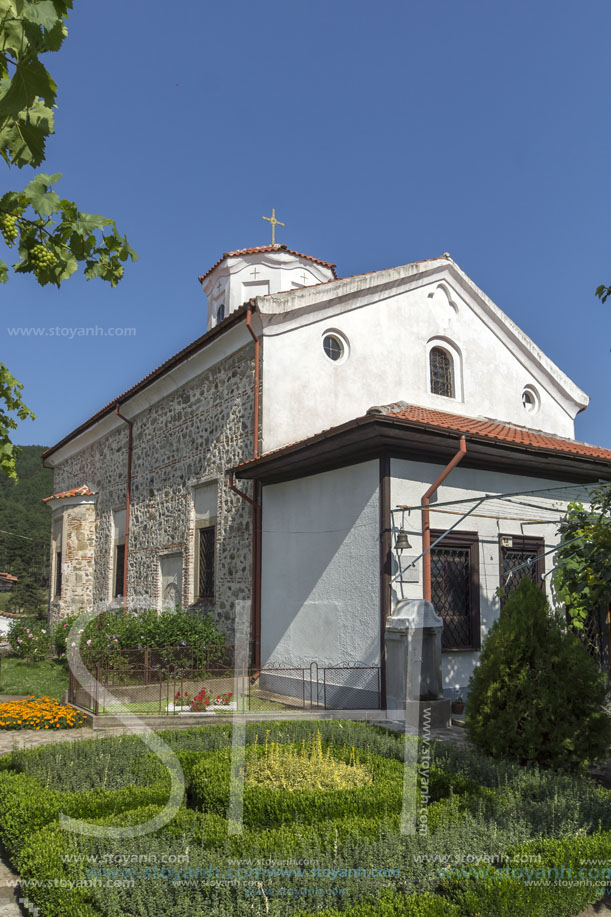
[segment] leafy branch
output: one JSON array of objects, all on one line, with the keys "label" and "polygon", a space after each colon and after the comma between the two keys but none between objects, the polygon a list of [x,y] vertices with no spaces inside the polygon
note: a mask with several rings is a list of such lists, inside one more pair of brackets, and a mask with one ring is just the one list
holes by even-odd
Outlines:
[{"label": "leafy branch", "polygon": [[[40,285],[54,284],[59,287],[82,265],[86,279],[98,277],[114,287],[124,275],[124,263],[138,257],[112,219],[83,211],[72,201],[60,199],[53,187],[62,175],[37,174],[22,191],[8,191],[0,197],[0,231],[7,246],[17,248],[19,258],[12,266],[14,273],[32,273]],[[42,55],[60,50],[67,35],[66,20],[74,0],[0,0],[0,154],[9,168],[39,167],[46,158],[46,141],[54,132],[54,110],[56,106],[57,85],[41,60]],[[21,399],[22,387],[0,363],[0,469],[15,478],[15,450],[9,435],[17,426],[16,418],[22,420],[34,416]],[[9,279],[9,266],[0,259],[0,283]]]}]

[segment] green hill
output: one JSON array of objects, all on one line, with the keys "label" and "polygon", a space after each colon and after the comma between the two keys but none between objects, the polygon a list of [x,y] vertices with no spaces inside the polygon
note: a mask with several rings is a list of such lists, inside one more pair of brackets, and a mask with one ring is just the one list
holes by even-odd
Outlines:
[{"label": "green hill", "polygon": [[41,467],[41,456],[46,446],[24,446],[17,459],[18,484],[0,474],[0,571],[16,572],[24,568],[39,586],[47,586],[49,561],[50,510],[41,500],[53,492],[53,471]]}]

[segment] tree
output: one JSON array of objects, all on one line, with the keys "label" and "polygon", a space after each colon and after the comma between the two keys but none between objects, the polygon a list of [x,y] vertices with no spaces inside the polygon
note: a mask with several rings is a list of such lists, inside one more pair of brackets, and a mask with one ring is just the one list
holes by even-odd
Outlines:
[{"label": "tree", "polygon": [[588,761],[607,754],[611,736],[610,721],[603,708],[607,681],[576,635],[562,627],[558,617],[551,613],[544,593],[525,576],[508,599],[485,641],[479,660],[470,681],[466,720],[469,737],[478,748],[488,755],[558,769],[574,770],[583,767]]},{"label": "tree", "polygon": [[21,563],[16,562],[13,567],[18,580],[9,593],[8,606],[10,611],[30,613],[46,618],[46,605],[48,597],[46,590],[40,587]]},{"label": "tree", "polygon": [[595,291],[595,295],[600,298],[604,304],[608,298],[611,294],[611,287],[604,285],[599,285]]},{"label": "tree", "polygon": [[[138,258],[125,237],[119,234],[113,219],[81,211],[74,202],[60,198],[54,187],[62,176],[39,173],[21,190],[9,190],[0,197],[0,230],[7,246],[18,250],[19,258],[13,266],[14,273],[32,273],[40,285],[54,284],[58,287],[82,265],[86,279],[98,277],[115,287],[124,274],[124,262]],[[67,34],[66,19],[74,0],[0,0],[0,153],[9,168],[39,167],[45,160],[47,139],[54,131],[54,114],[57,86],[40,59],[43,54],[59,51]],[[16,478],[15,463],[16,454],[10,436],[17,424],[11,413],[22,419],[35,416],[22,399],[22,386],[12,376],[4,364],[0,364],[0,436],[0,468],[11,477]],[[9,266],[0,259],[0,283],[9,279]]]},{"label": "tree", "polygon": [[568,505],[566,514],[559,528],[562,543],[556,554],[556,568],[554,574],[554,586],[558,600],[564,604],[573,627],[583,631],[589,617],[601,607],[611,602],[611,486],[603,485],[593,489],[591,493],[591,511],[587,511],[581,503],[573,502]]}]

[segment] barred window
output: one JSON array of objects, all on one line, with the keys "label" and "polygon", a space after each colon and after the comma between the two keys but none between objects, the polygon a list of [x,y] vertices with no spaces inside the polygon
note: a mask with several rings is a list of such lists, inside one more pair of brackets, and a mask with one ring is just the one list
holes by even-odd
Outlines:
[{"label": "barred window", "polygon": [[61,597],[62,581],[62,552],[57,550],[56,555],[55,582],[55,597]]},{"label": "barred window", "polygon": [[198,529],[199,535],[199,549],[198,553],[199,565],[198,583],[199,585],[199,598],[214,598],[215,578],[215,526],[211,526]]},{"label": "barred window", "polygon": [[115,574],[114,597],[123,597],[124,593],[124,573],[125,551],[125,544],[121,545],[116,545],[115,554]]},{"label": "barred window", "polygon": [[430,352],[429,356],[430,368],[430,384],[432,393],[452,398],[454,397],[454,382],[453,363],[452,358],[448,352],[439,347],[433,347]]},{"label": "barred window", "polygon": [[[529,577],[535,585],[544,590],[544,582],[542,578],[544,571],[544,539],[535,537],[513,536],[506,536],[500,535],[500,569],[501,589],[500,606],[504,605],[509,595],[517,586],[523,577]],[[529,564],[516,572],[517,567],[527,563]]]},{"label": "barred window", "polygon": [[[439,545],[431,550],[431,597],[436,613],[445,621],[442,633],[442,650],[466,649],[473,650],[480,648],[479,579],[479,545],[477,533],[458,533],[454,532],[446,536]],[[431,532],[432,541],[439,537],[443,532]]]}]

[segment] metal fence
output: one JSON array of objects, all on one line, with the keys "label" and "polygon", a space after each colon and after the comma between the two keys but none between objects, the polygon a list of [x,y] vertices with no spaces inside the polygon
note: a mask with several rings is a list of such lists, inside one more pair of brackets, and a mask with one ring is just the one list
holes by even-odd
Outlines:
[{"label": "metal fence", "polygon": [[211,715],[234,713],[280,712],[290,710],[379,709],[381,705],[380,670],[378,666],[321,666],[313,661],[308,667],[272,665],[256,669],[250,665],[251,644],[231,644],[218,647],[144,648],[138,652],[124,651],[112,658],[106,657],[91,665],[89,674],[79,682],[71,669],[69,683],[69,702],[98,715],[188,716],[196,713]]}]

